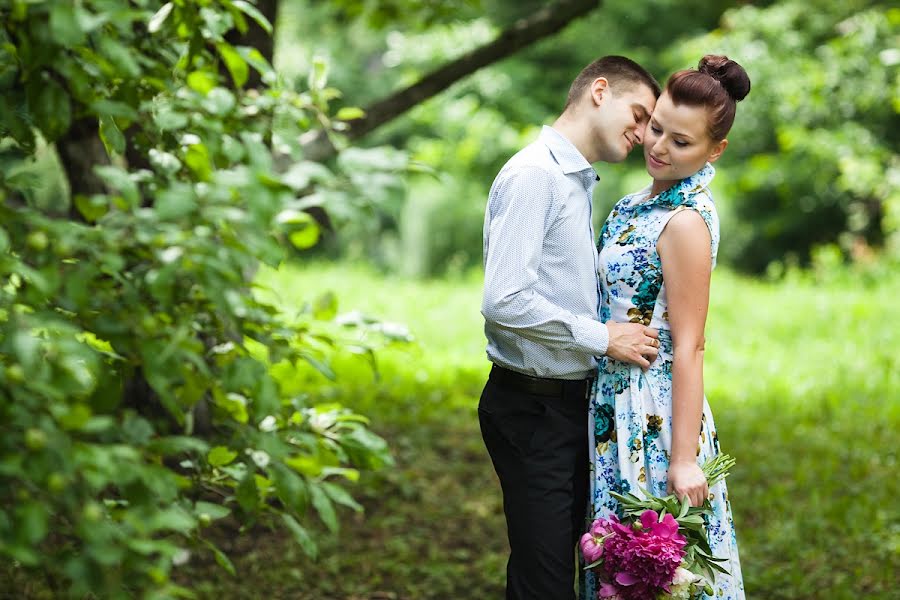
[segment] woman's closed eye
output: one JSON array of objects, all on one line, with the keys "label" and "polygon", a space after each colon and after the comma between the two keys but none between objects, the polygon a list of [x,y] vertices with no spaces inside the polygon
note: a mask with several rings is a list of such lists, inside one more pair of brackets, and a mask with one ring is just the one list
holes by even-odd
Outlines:
[{"label": "woman's closed eye", "polygon": [[[650,127],[653,134],[658,136],[662,134],[662,131],[659,127],[651,125]],[[690,143],[682,140],[673,140],[676,146],[681,147],[686,147]]]}]

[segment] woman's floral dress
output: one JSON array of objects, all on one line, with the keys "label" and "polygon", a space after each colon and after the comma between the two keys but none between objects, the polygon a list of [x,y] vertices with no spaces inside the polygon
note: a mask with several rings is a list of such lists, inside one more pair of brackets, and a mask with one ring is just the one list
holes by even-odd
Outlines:
[{"label": "woman's floral dress", "polygon": [[[649,187],[619,201],[604,225],[598,242],[602,321],[639,322],[659,330],[660,347],[658,357],[647,372],[638,367],[606,358],[601,360],[590,408],[593,454],[591,493],[594,519],[620,513],[618,503],[608,492],[641,494],[641,487],[656,495],[665,495],[672,435],[672,339],[668,320],[666,290],[656,245],[660,234],[671,217],[683,210],[697,210],[708,226],[712,238],[711,253],[714,266],[719,239],[718,217],[708,188],[715,170],[708,164],[698,172],[651,199]],[[717,574],[714,599],[744,599],[744,593],[736,540],[725,481],[711,487],[713,514],[708,523],[709,542],[715,556],[727,558],[730,575]],[[720,452],[712,414],[704,397],[701,431],[698,447],[698,465]],[[583,599],[596,598],[592,576],[588,573]]]}]

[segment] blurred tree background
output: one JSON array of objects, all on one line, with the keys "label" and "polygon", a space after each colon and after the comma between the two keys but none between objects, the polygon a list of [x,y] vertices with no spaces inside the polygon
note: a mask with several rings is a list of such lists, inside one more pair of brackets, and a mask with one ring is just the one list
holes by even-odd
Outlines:
[{"label": "blurred tree background", "polygon": [[[818,1],[811,3],[606,2],[556,35],[544,39],[501,62],[487,66],[361,140],[364,145],[388,144],[405,150],[414,162],[429,168],[410,179],[367,225],[367,232],[347,230],[328,247],[337,256],[366,257],[387,270],[422,276],[456,271],[479,264],[484,188],[509,156],[535,136],[536,129],[560,112],[569,83],[581,67],[600,54],[626,54],[645,65],[662,81],[673,71],[693,66],[704,53],[721,52],[740,60],[754,83],[753,93],[742,105],[716,182],[723,223],[722,261],[750,274],[782,269],[785,264],[808,264],[818,246],[850,258],[881,250],[898,227],[898,15],[887,3]],[[368,11],[351,3],[285,2],[278,39],[279,71],[294,75],[304,72],[313,56],[326,56],[345,101],[363,107],[415,81],[443,63],[494,38],[518,18],[526,17],[546,3],[486,1],[431,3],[426,15],[383,2]],[[594,198],[601,209],[643,184],[642,158],[635,154],[625,168],[603,169]]]},{"label": "blurred tree background", "polygon": [[[646,66],[660,81],[708,53],[726,53],[748,69],[754,88],[739,110],[714,186],[723,239],[710,312],[707,387],[725,449],[740,461],[730,482],[749,597],[765,598],[893,598],[900,566],[896,471],[900,424],[900,362],[894,349],[900,330],[888,307],[900,293],[900,9],[885,1],[558,0],[172,0],[1,0],[0,16],[0,597],[31,598],[294,598],[302,600],[500,598],[506,552],[500,493],[478,433],[474,410],[487,370],[479,307],[483,212],[488,188],[499,167],[561,111],[569,84],[583,66],[602,54],[625,54]],[[600,165],[594,215],[601,221],[617,198],[646,184],[643,159],[636,153],[620,166]]]}]

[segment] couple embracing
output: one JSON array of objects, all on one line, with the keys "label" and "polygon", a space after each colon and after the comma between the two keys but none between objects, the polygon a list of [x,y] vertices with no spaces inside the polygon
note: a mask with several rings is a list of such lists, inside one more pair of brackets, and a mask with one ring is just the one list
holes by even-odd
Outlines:
[{"label": "couple embracing", "polygon": [[[730,573],[716,578],[713,598],[724,600],[745,598],[728,496],[724,481],[710,487],[699,465],[720,452],[714,422],[703,392],[704,327],[708,308],[710,279],[719,241],[718,218],[709,187],[714,174],[713,164],[725,150],[737,103],[749,93],[750,80],[742,67],[725,56],[707,55],[696,68],[674,73],[663,89],[643,67],[624,57],[606,56],[586,66],[571,85],[563,114],[532,143],[506,162],[490,189],[484,224],[485,285],[482,309],[492,368],[478,407],[483,438],[501,483],[510,547],[506,599],[520,600],[593,600],[599,594],[589,574],[581,576],[575,549],[590,520],[621,512],[611,493],[672,493],[698,507],[709,497],[713,510],[706,527],[710,547]],[[597,236],[591,224],[592,192],[600,180],[591,163],[620,163],[638,145],[642,145],[650,183],[643,189],[619,200]]]}]

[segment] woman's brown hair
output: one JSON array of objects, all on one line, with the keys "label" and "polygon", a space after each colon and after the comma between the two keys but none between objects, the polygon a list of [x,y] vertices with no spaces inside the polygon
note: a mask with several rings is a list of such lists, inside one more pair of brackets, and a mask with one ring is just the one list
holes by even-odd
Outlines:
[{"label": "woman's brown hair", "polygon": [[741,65],[725,56],[715,55],[706,55],[700,61],[697,69],[689,69],[676,72],[669,78],[665,89],[675,105],[686,104],[692,106],[704,106],[709,110],[708,131],[712,140],[717,141],[724,139],[732,127],[736,111],[736,103],[742,100],[749,93],[751,85],[749,77]]}]

